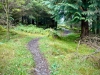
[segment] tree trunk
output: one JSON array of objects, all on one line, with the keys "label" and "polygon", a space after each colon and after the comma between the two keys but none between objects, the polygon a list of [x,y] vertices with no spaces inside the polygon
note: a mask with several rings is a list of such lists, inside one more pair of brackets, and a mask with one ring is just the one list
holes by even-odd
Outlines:
[{"label": "tree trunk", "polygon": [[[89,35],[89,28],[88,21],[82,20],[81,21],[81,38],[85,38],[84,37]],[[88,5],[87,0],[82,0],[83,4],[83,6],[84,6],[86,7],[82,7],[83,11],[87,11],[88,7]],[[87,15],[82,15],[82,18],[83,16],[86,20]]]},{"label": "tree trunk", "polygon": [[99,25],[97,25],[96,34],[99,34],[100,33],[100,29]]},{"label": "tree trunk", "polygon": [[9,11],[8,0],[7,0],[6,7],[6,12],[7,24],[7,38],[9,41],[10,38],[9,32],[10,33],[9,27],[10,29],[9,24]]},{"label": "tree trunk", "polygon": [[10,32],[9,29],[9,17],[8,13],[6,13],[7,21],[7,39],[9,40],[10,39],[9,32]]},{"label": "tree trunk", "polygon": [[73,25],[70,25],[70,28],[73,29]]},{"label": "tree trunk", "polygon": [[85,38],[84,37],[89,35],[89,28],[88,21],[82,20],[81,23],[81,38]]},{"label": "tree trunk", "polygon": [[39,24],[39,17],[37,17],[36,20],[36,26],[40,25]]},{"label": "tree trunk", "polygon": [[99,16],[97,16],[97,23],[96,34],[99,34],[100,32],[100,25],[99,20]]},{"label": "tree trunk", "polygon": [[24,17],[22,15],[22,24],[24,24]]},{"label": "tree trunk", "polygon": [[8,0],[2,0],[1,2],[3,6],[3,8],[5,12],[6,15],[6,19],[7,23],[6,21],[7,27],[7,40],[11,39],[10,38],[9,32],[10,33],[9,27],[10,29],[9,24],[9,5]]},{"label": "tree trunk", "polygon": [[95,27],[95,22],[93,22],[92,25],[92,33],[95,34],[95,30],[96,26]]}]

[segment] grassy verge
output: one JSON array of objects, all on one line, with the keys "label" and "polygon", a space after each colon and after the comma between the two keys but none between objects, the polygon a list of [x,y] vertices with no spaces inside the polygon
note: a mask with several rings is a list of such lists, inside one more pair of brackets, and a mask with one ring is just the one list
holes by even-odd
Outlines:
[{"label": "grassy verge", "polygon": [[10,39],[7,43],[6,38],[6,30],[2,28],[2,30],[0,32],[1,33],[0,36],[0,75],[29,75],[31,71],[34,67],[34,64],[33,57],[30,52],[27,48],[27,43],[32,39],[38,36],[35,35],[34,37],[34,35],[23,32],[22,32],[18,30],[11,31],[10,35],[11,41]]},{"label": "grassy verge", "polygon": [[79,49],[80,50],[76,51],[77,45],[78,43],[74,41],[77,39],[78,39],[78,35],[76,34],[70,34],[72,35],[68,35],[68,36],[61,39],[51,38],[45,37],[40,40],[40,46],[41,52],[43,52],[48,61],[48,62],[50,65],[50,69],[52,74],[50,75],[100,75],[100,69],[95,68],[93,64],[93,62],[86,60],[83,61],[84,57],[80,58],[75,55],[76,53],[76,52],[80,53],[78,54],[82,56],[87,55],[93,53],[95,50],[92,49],[83,44],[79,46]]},{"label": "grassy verge", "polygon": [[[27,48],[27,43],[32,39],[38,37],[42,37],[42,38],[39,42],[40,46],[39,46],[41,51],[45,56],[48,61],[50,67],[51,73],[51,75],[100,75],[100,69],[94,66],[93,61],[92,62],[89,60],[85,60],[83,61],[84,58],[80,58],[75,55],[76,53],[77,52],[78,52],[78,54],[82,56],[90,54],[94,52],[95,50],[92,49],[83,44],[79,46],[79,50],[77,51],[76,52],[77,44],[79,43],[74,41],[78,39],[79,39],[79,35],[74,33],[64,37],[50,37],[54,34],[49,32],[53,32],[53,30],[49,29],[44,30],[31,25],[27,26],[23,26],[23,25],[14,28],[10,35],[11,35],[11,41],[10,39],[7,43],[5,39],[4,39],[6,36],[6,30],[1,30],[2,28],[0,30],[0,75],[30,75],[30,71],[34,68],[35,65],[34,64],[33,57],[30,52]],[[97,57],[100,57],[100,54],[97,54]]]}]

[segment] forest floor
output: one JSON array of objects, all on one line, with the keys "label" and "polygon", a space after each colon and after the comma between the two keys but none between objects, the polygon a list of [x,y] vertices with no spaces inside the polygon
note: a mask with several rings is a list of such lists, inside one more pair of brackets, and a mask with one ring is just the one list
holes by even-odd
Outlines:
[{"label": "forest floor", "polygon": [[[93,55],[93,56],[86,59],[85,59],[86,57],[96,51],[93,49],[84,44],[80,44],[78,48],[79,34],[77,33],[75,33],[67,31],[64,32],[60,31],[55,32],[57,31],[51,29],[47,29],[37,28],[36,26],[30,25],[27,26],[23,25],[19,25],[19,26],[12,28],[10,32],[10,39],[8,42],[6,39],[6,31],[5,29],[1,27],[0,32],[0,75],[30,75],[35,73],[39,71],[40,70],[44,70],[42,69],[38,69],[38,66],[35,60],[37,60],[33,54],[34,51],[31,50],[36,50],[40,53],[36,54],[39,55],[41,57],[43,57],[43,59],[47,65],[46,67],[48,72],[50,69],[50,75],[100,75],[100,65],[99,61],[100,57],[100,53]],[[30,51],[27,47],[27,43],[28,44],[28,48],[31,44]],[[63,34],[66,34],[69,33],[71,34],[65,35]],[[43,61],[39,59],[41,58],[38,59],[41,61]],[[41,39],[36,39],[39,38]],[[32,44],[35,43],[34,45]],[[36,49],[33,48],[35,47]],[[62,36],[64,35],[64,37]],[[39,67],[41,68],[41,66]]]}]

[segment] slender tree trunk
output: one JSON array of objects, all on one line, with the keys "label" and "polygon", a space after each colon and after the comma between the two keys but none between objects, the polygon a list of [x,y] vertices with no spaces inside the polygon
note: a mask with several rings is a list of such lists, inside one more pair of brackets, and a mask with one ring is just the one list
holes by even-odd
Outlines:
[{"label": "slender tree trunk", "polygon": [[22,24],[24,24],[24,19],[22,15]]},{"label": "slender tree trunk", "polygon": [[5,12],[6,16],[6,19],[7,23],[6,21],[7,27],[7,40],[11,39],[10,38],[10,34],[9,36],[10,31],[9,28],[10,28],[9,24],[10,26],[9,21],[9,4],[8,0],[2,0],[1,3],[2,1],[3,8]]},{"label": "slender tree trunk", "polygon": [[9,32],[10,33],[9,27],[10,29],[9,24],[9,11],[8,0],[7,1],[7,16],[6,14],[7,18],[7,29],[8,41],[10,38]]},{"label": "slender tree trunk", "polygon": [[89,35],[89,28],[88,21],[82,20],[81,23],[81,38],[85,38],[84,37]]},{"label": "slender tree trunk", "polygon": [[98,24],[97,25],[96,34],[99,34],[100,32],[100,28]]},{"label": "slender tree trunk", "polygon": [[96,25],[95,27],[95,22],[93,22],[92,25],[92,33],[95,34],[95,29]]},{"label": "slender tree trunk", "polygon": [[9,27],[9,15],[10,14],[6,13],[7,21],[7,39],[9,40],[10,39],[9,32],[10,32]]},{"label": "slender tree trunk", "polygon": [[36,26],[40,25],[39,24],[39,17],[37,17],[36,20]]},{"label": "slender tree trunk", "polygon": [[74,26],[70,25],[70,28],[73,29],[73,27]]},{"label": "slender tree trunk", "polygon": [[10,33],[9,27],[10,29],[9,24],[9,11],[8,0],[6,2],[6,13],[7,25],[7,38],[9,41],[10,38],[9,32]]}]

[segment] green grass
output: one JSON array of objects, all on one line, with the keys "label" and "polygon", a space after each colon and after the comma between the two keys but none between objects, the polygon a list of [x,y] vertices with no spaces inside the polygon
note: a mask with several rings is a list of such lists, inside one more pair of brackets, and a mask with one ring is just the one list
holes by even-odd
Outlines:
[{"label": "green grass", "polygon": [[38,28],[34,25],[27,25],[29,26],[19,25],[21,26],[16,26],[18,27],[14,29],[16,30],[23,31],[24,32],[34,34],[43,34],[41,35],[46,34],[45,30],[41,29],[43,28]]},{"label": "green grass", "polygon": [[[42,37],[39,42],[39,46],[41,51],[45,56],[49,64],[49,67],[51,71],[51,75],[100,75],[100,68],[95,67],[96,61],[90,59],[88,60],[84,60],[83,62],[83,58],[81,56],[90,54],[94,52],[95,50],[92,49],[83,44],[80,45],[78,51],[76,49],[78,44],[77,40],[79,40],[79,34],[77,34],[73,33],[68,35],[64,37],[60,36],[60,35],[57,31],[57,34],[59,34],[59,38],[57,38],[53,36],[55,31],[51,30],[53,29],[48,29],[44,30],[41,28],[37,28],[36,26],[28,25],[30,26],[25,26],[21,25],[21,26],[14,27],[14,30],[13,28],[10,35],[11,40],[7,41],[6,40],[6,30],[1,27],[0,34],[0,74],[3,75],[30,75],[31,69],[32,71],[35,65],[34,60],[33,62],[33,57],[30,52],[27,48],[27,43],[32,39],[38,37]],[[79,52],[78,53],[80,57],[79,58],[76,54],[77,52]],[[97,54],[97,57],[100,57],[100,54]]]},{"label": "green grass", "polygon": [[21,35],[20,35],[18,36],[14,39],[13,39],[8,42],[1,45],[0,46],[0,73],[3,75],[28,75],[28,74],[33,67],[34,66],[34,62],[32,57],[33,57],[29,51],[27,50],[26,45],[30,39],[33,39],[27,36]]},{"label": "green grass", "polygon": [[[44,53],[46,58],[47,58],[48,62],[50,65],[50,69],[52,73],[51,75],[100,75],[100,69],[95,68],[91,62],[87,60],[85,61],[81,60],[84,58],[79,58],[75,55],[77,51],[76,50],[78,42],[75,42],[75,40],[77,40],[79,36],[78,34],[72,34],[70,35],[69,35],[63,38],[59,39],[55,38],[51,38],[45,37],[40,40],[40,46],[41,52],[43,52]],[[94,52],[95,50],[92,49],[83,44],[79,46],[78,54],[81,55],[81,56],[90,54]]]},{"label": "green grass", "polygon": [[[6,32],[7,31],[3,32],[3,34],[0,34],[0,75],[29,75],[31,71],[34,67],[35,66],[34,64],[33,57],[30,52],[27,48],[27,43],[32,39],[36,37],[37,36],[34,36],[30,34],[27,33],[27,34],[23,32],[17,31],[11,31],[10,36],[11,40],[7,41],[6,40]],[[2,31],[0,31],[0,33],[2,33]],[[12,34],[15,33],[17,34]]]}]

